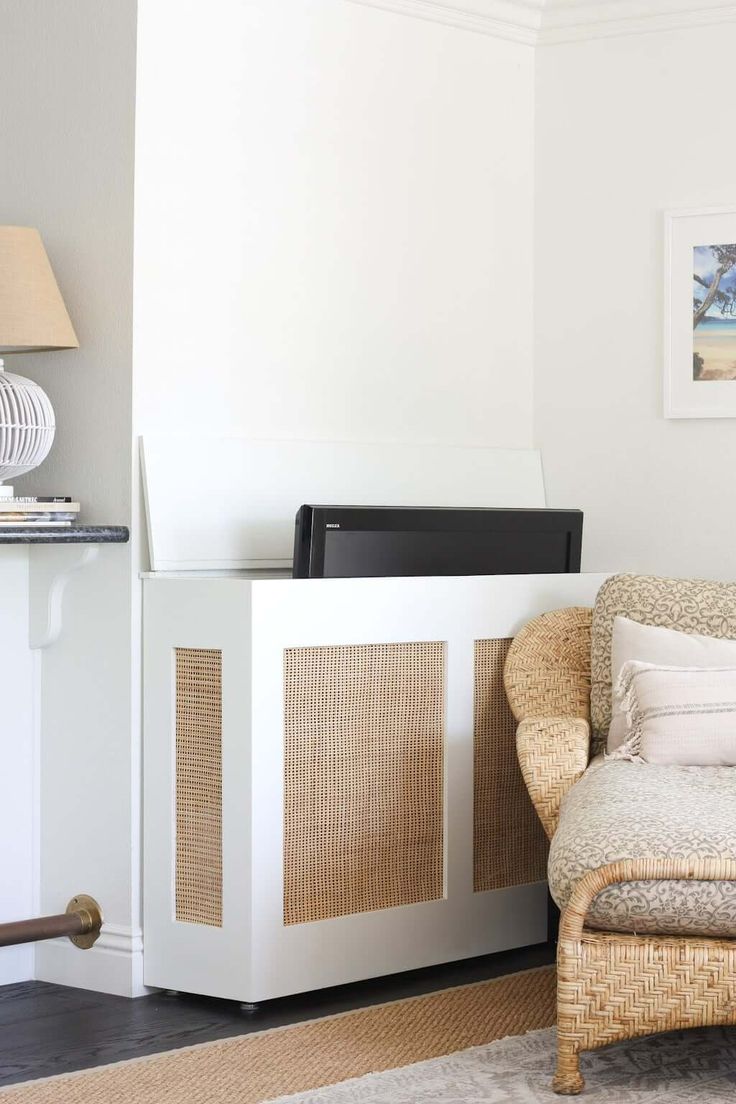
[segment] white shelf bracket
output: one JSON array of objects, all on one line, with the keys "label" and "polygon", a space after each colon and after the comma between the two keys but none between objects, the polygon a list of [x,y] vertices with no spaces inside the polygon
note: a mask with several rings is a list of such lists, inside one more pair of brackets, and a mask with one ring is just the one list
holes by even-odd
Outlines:
[{"label": "white shelf bracket", "polygon": [[30,616],[29,641],[31,649],[40,650],[48,648],[58,640],[62,630],[63,618],[63,598],[68,583],[72,575],[95,560],[99,553],[99,545],[93,544],[78,545],[40,546],[31,549],[30,595]]}]

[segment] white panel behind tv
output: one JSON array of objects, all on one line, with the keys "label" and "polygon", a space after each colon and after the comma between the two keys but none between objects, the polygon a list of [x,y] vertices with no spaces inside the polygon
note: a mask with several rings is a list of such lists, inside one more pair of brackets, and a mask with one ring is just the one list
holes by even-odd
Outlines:
[{"label": "white panel behind tv", "polygon": [[541,458],[537,450],[427,445],[265,440],[148,435],[140,441],[152,571],[222,570],[288,568],[292,564],[295,514],[301,504],[449,507],[543,507],[545,503]]}]

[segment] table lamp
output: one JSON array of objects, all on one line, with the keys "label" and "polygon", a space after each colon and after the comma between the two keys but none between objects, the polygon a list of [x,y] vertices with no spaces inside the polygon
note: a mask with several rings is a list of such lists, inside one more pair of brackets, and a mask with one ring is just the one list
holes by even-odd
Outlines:
[{"label": "table lamp", "polygon": [[12,487],[2,485],[2,481],[22,475],[34,469],[45,459],[52,445],[55,431],[54,412],[49,398],[38,384],[21,376],[4,371],[3,354],[78,348],[78,341],[59,290],[39,233],[36,229],[16,226],[0,226],[0,497],[13,496]]}]

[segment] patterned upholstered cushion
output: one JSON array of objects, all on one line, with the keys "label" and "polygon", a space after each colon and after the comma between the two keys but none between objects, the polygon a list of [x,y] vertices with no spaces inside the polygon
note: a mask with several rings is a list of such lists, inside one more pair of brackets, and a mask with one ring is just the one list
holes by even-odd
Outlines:
[{"label": "patterned upholstered cushion", "polygon": [[[563,908],[579,878],[589,870],[626,858],[736,858],[736,767],[680,767],[613,761],[593,763],[563,799],[558,829],[552,841],[549,860],[549,883],[554,900]],[[587,921],[588,926],[608,930],[647,933],[736,936],[736,882],[635,882],[609,887],[594,900]]]},{"label": "patterned upholstered cushion", "polygon": [[607,580],[599,590],[593,614],[591,642],[591,698],[592,750],[597,753],[604,745],[611,719],[611,644],[614,616],[619,615],[643,623],[711,637],[736,639],[736,585],[696,580],[680,580],[634,575],[616,575]]}]

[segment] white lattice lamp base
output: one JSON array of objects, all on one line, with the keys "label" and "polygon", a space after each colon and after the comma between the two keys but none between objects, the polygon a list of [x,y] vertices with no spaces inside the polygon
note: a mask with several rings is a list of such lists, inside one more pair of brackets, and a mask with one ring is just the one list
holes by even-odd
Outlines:
[{"label": "white lattice lamp base", "polygon": [[[38,384],[21,376],[4,371],[0,359],[0,482],[20,476],[36,468],[46,457],[51,449],[55,432],[55,420],[53,408],[48,397]],[[0,487],[0,496],[6,496],[13,488]]]}]

